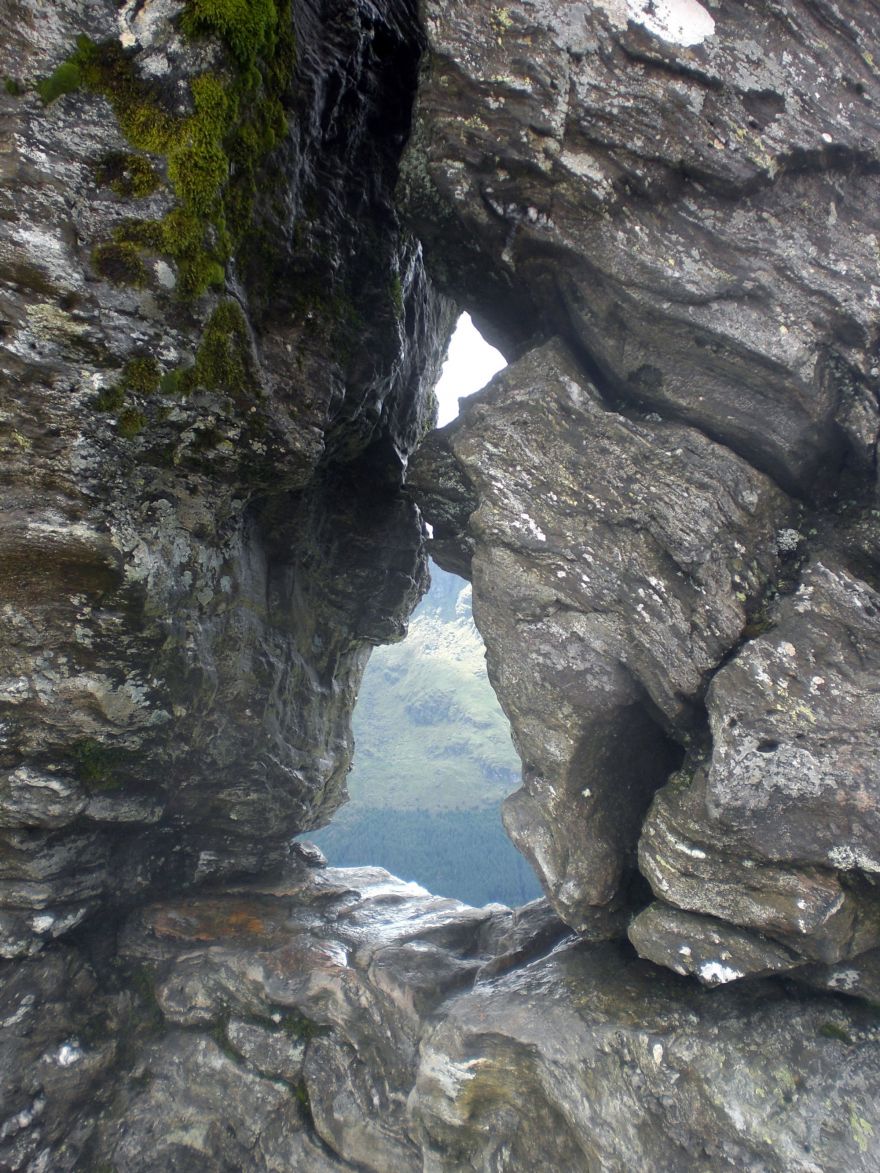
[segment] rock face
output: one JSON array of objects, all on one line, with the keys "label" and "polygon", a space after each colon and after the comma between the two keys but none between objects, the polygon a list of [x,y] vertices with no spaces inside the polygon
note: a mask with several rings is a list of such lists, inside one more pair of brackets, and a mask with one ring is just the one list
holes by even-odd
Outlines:
[{"label": "rock face", "polygon": [[[271,868],[284,858],[291,834],[324,822],[341,800],[351,752],[350,713],[370,643],[398,638],[426,580],[416,512],[393,493],[407,454],[425,427],[448,314],[426,283],[417,248],[396,230],[390,187],[407,111],[399,109],[400,59],[416,69],[416,30],[405,9],[337,8],[320,21],[308,7],[262,5],[269,26],[225,29],[185,23],[208,6],[169,3],[46,6],[24,3],[4,6],[4,170],[2,280],[5,494],[2,524],[3,611],[2,954],[12,957],[66,931],[107,900],[126,899],[154,885]],[[211,121],[239,117],[236,136]],[[174,232],[197,236],[185,249]],[[371,181],[354,190],[357,172]]]},{"label": "rock face", "polygon": [[[880,554],[876,459],[880,383],[877,2],[793,0],[784,5],[526,2],[271,0],[245,5],[219,0],[5,0],[0,7],[0,373],[4,495],[0,523],[0,1168],[16,1170],[532,1170],[877,1170],[880,1150],[880,930],[877,744]],[[399,638],[426,580],[422,511],[440,565],[469,575],[492,678],[523,760],[523,787],[505,803],[505,825],[538,872],[549,899],[519,910],[466,908],[372,870],[326,871],[290,837],[325,822],[344,798],[353,703],[371,644]],[[515,362],[450,425],[422,441],[454,303],[468,306]]]},{"label": "rock face", "polygon": [[511,720],[524,765],[524,788],[504,806],[507,828],[534,861],[560,914],[578,928],[589,906],[608,904],[618,895],[622,873],[630,865],[648,802],[676,763],[671,737],[686,742],[697,726],[703,681],[739,637],[752,607],[778,567],[777,533],[790,522],[791,504],[767,478],[693,428],[609,411],[561,343],[550,343],[532,352],[493,381],[490,391],[471,400],[459,421],[430,441],[415,460],[411,485],[434,482],[433,455],[446,447],[480,505],[469,519],[476,620],[486,640],[492,679]]},{"label": "rock face", "polygon": [[873,57],[858,46],[868,8],[799,5],[767,15],[744,3],[695,14],[686,35],[644,4],[481,8],[460,4],[428,6],[429,52],[401,192],[441,283],[473,299],[498,337],[531,348],[419,452],[409,482],[435,532],[434,555],[450,566],[469,566],[492,675],[524,761],[524,786],[505,803],[505,825],[537,868],[556,911],[576,929],[633,896],[634,853],[659,902],[638,913],[630,935],[642,955],[710,982],[851,959],[877,946],[875,712],[877,347],[875,99],[880,96]]}]

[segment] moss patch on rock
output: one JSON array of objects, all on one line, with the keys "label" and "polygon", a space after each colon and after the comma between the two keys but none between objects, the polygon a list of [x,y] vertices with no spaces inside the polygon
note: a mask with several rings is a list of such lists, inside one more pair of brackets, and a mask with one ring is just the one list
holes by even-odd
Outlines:
[{"label": "moss patch on rock", "polygon": [[182,29],[191,36],[208,33],[217,34],[226,42],[240,67],[247,70],[255,66],[258,56],[271,51],[274,47],[279,19],[279,13],[274,0],[191,0],[182,18]]},{"label": "moss patch on rock", "polygon": [[96,168],[96,180],[99,185],[107,186],[118,195],[125,198],[144,198],[153,193],[161,183],[160,177],[147,156],[115,151],[104,155]]},{"label": "moss patch on rock", "polygon": [[205,327],[194,365],[181,372],[177,389],[180,394],[187,395],[198,389],[229,395],[237,401],[252,399],[259,391],[259,381],[255,370],[246,320],[238,303],[228,299],[216,308]]},{"label": "moss patch on rock", "polygon": [[148,280],[148,272],[137,247],[133,243],[125,241],[115,241],[99,244],[93,249],[91,257],[93,266],[99,275],[115,285],[129,285],[140,288],[146,285]]},{"label": "moss patch on rock", "polygon": [[[206,72],[191,81],[192,114],[181,117],[165,108],[157,86],[138,77],[132,56],[115,41],[97,44],[82,36],[73,55],[37,86],[45,105],[79,87],[107,98],[127,139],[139,151],[165,157],[168,178],[179,204],[160,221],[131,222],[116,230],[113,241],[102,245],[100,274],[118,283],[145,284],[146,267],[135,265],[133,256],[146,248],[169,256],[178,267],[178,293],[189,300],[224,281],[226,263],[251,226],[259,165],[288,129],[282,98],[289,85],[296,55],[289,0],[191,0],[180,21],[185,35],[215,34],[223,40],[235,65],[233,79]],[[139,198],[154,191],[159,181],[155,168],[143,155],[123,155],[105,163],[99,177],[121,195]]]}]

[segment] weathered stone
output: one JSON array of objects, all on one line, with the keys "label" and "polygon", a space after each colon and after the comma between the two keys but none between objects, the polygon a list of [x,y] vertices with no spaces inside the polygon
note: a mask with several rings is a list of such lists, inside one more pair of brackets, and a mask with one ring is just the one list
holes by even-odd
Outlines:
[{"label": "weathered stone", "polygon": [[[335,1167],[402,1171],[420,1168],[420,1155],[407,1134],[404,1100],[414,1080],[418,1041],[424,1022],[451,993],[470,988],[477,978],[553,947],[565,930],[540,902],[517,913],[498,905],[476,910],[394,879],[381,869],[303,869],[274,884],[249,884],[143,910],[125,929],[122,956],[146,970],[147,982],[169,1030],[159,1044],[147,1044],[118,1100],[99,1123],[99,1154],[121,1170],[140,1169],[138,1150],[154,1142],[160,1120],[170,1127],[166,1160],[184,1160],[183,1152],[199,1154],[223,1169],[235,1168],[237,1145],[253,1145],[256,1163],[281,1158],[262,1134],[280,1111],[290,1122],[281,1133],[298,1128],[297,1103],[308,1103],[308,1124],[340,1159]],[[226,1099],[235,1099],[229,1118],[237,1134],[228,1140],[219,1128]],[[236,1092],[235,1064],[223,1052],[248,1065]],[[179,1034],[183,1026],[203,1033]],[[279,1093],[278,1079],[291,1085]]]},{"label": "weathered stone", "polygon": [[174,1030],[144,1050],[132,1075],[132,1089],[121,1089],[119,1099],[100,1129],[100,1158],[115,1168],[129,1170],[247,1168],[261,1171],[297,1168],[314,1146],[303,1135],[303,1110],[292,1089],[246,1071],[222,1051],[213,1038]]},{"label": "weathered stone", "polygon": [[39,1169],[70,1170],[101,1106],[102,1087],[118,1054],[113,1032],[118,1019],[113,1002],[99,993],[94,975],[75,951],[58,946],[41,957],[13,963],[0,961],[0,1166],[10,1170]]},{"label": "weathered stone", "polygon": [[[407,457],[430,422],[430,396],[450,320],[450,307],[430,290],[416,243],[400,234],[392,206],[394,161],[401,149],[418,55],[416,23],[406,6],[336,8],[318,20],[300,5],[277,7],[291,26],[264,44],[262,96],[240,90],[240,45],[185,35],[182,3],[41,5],[25,0],[0,11],[3,190],[0,277],[2,420],[6,488],[0,522],[2,781],[4,952],[28,952],[106,903],[129,903],[150,886],[171,888],[213,875],[271,870],[286,858],[292,833],[323,823],[342,800],[351,753],[350,712],[371,642],[398,638],[426,580],[417,515],[394,495]],[[200,96],[217,84],[233,95],[244,136],[231,143],[200,118]],[[217,192],[199,195],[201,137],[219,134],[204,150],[221,153]],[[124,186],[108,162],[115,159],[152,176],[145,192]],[[144,125],[171,128],[167,154],[139,138]],[[178,253],[162,225],[203,240]],[[82,65],[84,37],[98,47],[98,76]],[[182,178],[176,138],[193,137]],[[193,290],[193,264],[208,264],[209,279]],[[115,250],[128,259],[128,271],[101,263]],[[55,928],[28,931],[31,908]],[[352,199],[352,175],[373,177]]]},{"label": "weathered stone", "polygon": [[[878,980],[876,664],[879,202],[877,0],[691,3],[687,29],[665,3],[447,0],[400,0],[219,4],[201,0],[12,0],[0,6],[0,458],[0,954],[0,1148],[0,1166],[24,1173],[93,1169],[258,1171],[741,1170],[875,1173],[878,1163],[878,1041]],[[540,869],[557,910],[586,937],[631,936],[661,967],[634,959],[628,944],[576,942],[548,907],[468,909],[372,870],[320,872],[290,837],[329,818],[344,795],[351,709],[370,644],[399,637],[424,582],[423,529],[399,482],[431,418],[430,394],[452,313],[427,277],[419,241],[399,229],[395,189],[438,281],[519,363],[425,446],[410,476],[445,564],[471,574],[495,683],[512,718],[526,773],[506,823]],[[708,979],[751,976],[709,992],[671,967]]]},{"label": "weathered stone", "polygon": [[875,1093],[880,1070],[876,1015],[845,999],[798,1000],[771,983],[699,991],[694,983],[630,958],[615,944],[578,943],[458,998],[424,1038],[410,1109],[425,1151],[425,1167],[437,1173],[508,1169],[701,1171],[759,1169],[783,1173],[843,1167],[866,1172],[875,1169],[880,1121]]},{"label": "weathered stone", "polygon": [[641,956],[681,974],[693,974],[706,985],[713,986],[737,980],[747,976],[759,976],[795,968],[802,963],[802,958],[797,954],[756,933],[746,931],[711,917],[699,916],[655,902],[637,916],[629,927],[629,938]]},{"label": "weathered stone", "polygon": [[425,5],[429,50],[400,188],[412,222],[425,242],[431,271],[470,303],[517,354],[530,337],[560,333],[583,351],[609,391],[700,427],[784,482],[808,487],[819,465],[847,448],[858,463],[870,462],[878,430],[877,373],[871,347],[876,315],[878,77],[872,54],[876,6],[847,2],[830,9],[802,3],[758,14],[746,0],[696,11],[699,32],[689,37],[669,28],[648,4],[515,2],[508,5],[436,0]]},{"label": "weathered stone", "polygon": [[[791,506],[773,484],[733,454],[689,427],[608,410],[565,347],[556,341],[530,353],[466,403],[462,417],[414,460],[415,484],[434,482],[427,494],[415,491],[428,519],[442,527],[452,515],[434,507],[450,476],[435,481],[433,474],[452,455],[477,505],[460,540],[462,551],[471,544],[476,621],[486,642],[490,676],[509,718],[524,766],[524,788],[505,803],[504,821],[513,839],[535,864],[558,913],[576,928],[587,928],[590,906],[608,903],[617,895],[622,871],[630,865],[644,810],[677,759],[663,732],[689,735],[705,677],[740,638],[748,612],[778,565],[777,534],[791,516]],[[442,559],[446,546],[431,551]]]},{"label": "weathered stone", "polygon": [[[690,781],[682,776],[658,793],[648,814],[639,847],[640,866],[655,892],[665,902],[769,935],[796,950],[802,957],[832,961],[851,956],[875,944],[880,927],[877,900],[870,885],[823,868],[798,866],[795,860],[774,864],[743,853],[741,840],[713,821],[707,809],[705,771],[701,767]],[[639,947],[641,951],[648,930],[643,927]]]},{"label": "weathered stone", "polygon": [[750,642],[714,677],[707,699],[713,735],[713,751],[707,778],[706,803],[712,819],[748,851],[766,860],[792,860],[847,871],[880,872],[880,779],[876,770],[880,736],[880,595],[833,562],[817,561],[806,570],[797,593],[780,604],[778,619],[769,632]]},{"label": "weathered stone", "polygon": [[[713,677],[707,699],[714,746],[707,764],[658,795],[647,818],[640,845],[640,864],[658,896],[672,904],[766,933],[810,959],[831,963],[856,956],[880,942],[880,899],[863,874],[873,872],[880,795],[876,794],[877,684],[876,675],[878,599],[875,593],[840,567],[817,562],[805,570],[799,590],[776,604],[771,629],[751,640]],[[655,960],[663,942],[649,944],[647,926],[642,927],[636,947]]]}]

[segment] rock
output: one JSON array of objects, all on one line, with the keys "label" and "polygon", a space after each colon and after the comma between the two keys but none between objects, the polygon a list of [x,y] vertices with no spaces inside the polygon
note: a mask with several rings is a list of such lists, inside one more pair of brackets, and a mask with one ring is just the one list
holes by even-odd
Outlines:
[{"label": "rock", "polygon": [[124,931],[122,956],[138,970],[163,1023],[163,1035],[140,1041],[130,1075],[99,1123],[94,1155],[121,1170],[145,1168],[143,1154],[161,1152],[163,1161],[203,1160],[220,1169],[298,1167],[287,1152],[321,1151],[321,1141],[333,1152],[314,1168],[420,1169],[421,1156],[406,1132],[405,1100],[414,1080],[417,1046],[423,1024],[449,995],[472,986],[476,978],[552,948],[564,930],[541,901],[517,913],[498,905],[479,910],[432,895],[379,869],[302,869],[271,885],[251,883],[143,910]]},{"label": "rock", "polygon": [[[650,797],[677,762],[668,734],[684,739],[695,730],[703,681],[741,637],[748,613],[778,566],[777,532],[791,516],[791,505],[772,483],[733,454],[689,427],[609,410],[562,343],[553,341],[497,375],[490,388],[467,401],[462,417],[414,459],[410,487],[445,544],[451,512],[437,508],[451,456],[477,504],[459,541],[463,560],[471,550],[475,620],[486,642],[490,676],[509,719],[524,766],[524,788],[505,802],[504,817],[508,832],[534,864],[559,915],[578,930],[588,927],[591,906],[607,904],[618,895]],[[442,558],[446,545],[431,551]]]},{"label": "rock", "polygon": [[428,1168],[443,1171],[544,1168],[558,1170],[622,1169],[684,1170],[759,1169],[778,1171],[848,1168],[867,1172],[875,1167],[880,1122],[875,1096],[878,1056],[876,1015],[845,999],[800,1000],[768,982],[699,991],[694,983],[630,958],[615,943],[576,943],[454,1000],[443,1019],[425,1033],[410,1109]]},{"label": "rock", "polygon": [[[805,571],[798,592],[779,601],[770,630],[749,641],[714,677],[707,696],[714,745],[708,764],[659,793],[647,818],[640,845],[641,867],[657,894],[667,902],[768,934],[808,959],[834,963],[874,948],[880,938],[880,904],[870,877],[877,802],[873,789],[876,694],[872,663],[877,607],[875,593],[842,569],[817,562]],[[653,958],[662,944],[650,944],[643,924],[636,947]]]},{"label": "rock", "polygon": [[245,1071],[210,1038],[175,1030],[147,1048],[132,1076],[141,1086],[124,1099],[124,1116],[104,1122],[100,1136],[101,1158],[118,1169],[135,1170],[196,1168],[274,1170],[296,1168],[315,1148],[303,1134],[303,1115],[301,1106],[288,1087]]},{"label": "rock", "polygon": [[99,991],[95,975],[74,950],[56,946],[37,958],[0,963],[0,1164],[11,1171],[46,1168],[70,1170],[103,1102],[103,1086],[119,1056],[113,1035],[120,1022],[117,1004]]},{"label": "rock", "polygon": [[713,918],[699,916],[655,902],[637,916],[629,927],[629,938],[641,956],[682,974],[693,974],[708,987],[723,984],[749,976],[758,976],[793,969],[802,963],[802,958],[795,953],[756,933],[749,932]]},{"label": "rock", "polygon": [[779,605],[779,618],[770,631],[752,641],[714,678],[707,698],[713,733],[713,752],[707,777],[706,803],[713,819],[752,853],[767,860],[790,860],[846,871],[880,872],[877,844],[880,839],[880,787],[876,771],[880,714],[880,595],[835,563],[817,560],[805,571],[797,593]]},{"label": "rock", "polygon": [[873,323],[876,282],[878,77],[861,47],[873,40],[874,9],[846,2],[831,15],[806,3],[763,15],[759,46],[750,6],[701,7],[704,35],[691,39],[661,28],[647,4],[507,4],[435,1],[426,5],[428,44],[412,137],[402,170],[401,195],[435,275],[483,320],[506,352],[521,353],[530,340],[560,333],[585,357],[605,393],[697,426],[790,487],[811,488],[819,466],[848,457],[862,465],[877,441],[877,375],[871,347]]},{"label": "rock", "polygon": [[793,976],[799,981],[820,989],[849,994],[863,999],[875,1005],[880,1003],[880,948],[867,951],[852,959],[832,965],[817,965],[801,967]]},{"label": "rock", "polygon": [[[877,900],[878,423],[878,3],[688,4],[697,26],[646,0],[376,3],[17,0],[0,8],[0,445],[4,484],[0,544],[0,1167],[31,1173],[92,1169],[337,1170],[760,1170],[875,1173],[878,1153]],[[334,870],[290,840],[328,820],[345,796],[352,705],[371,645],[400,638],[426,579],[423,508],[440,561],[473,577],[475,613],[524,764],[523,788],[506,804],[506,826],[540,871],[550,899],[523,910],[465,908],[373,869]],[[421,449],[454,303],[469,308],[515,364]]]},{"label": "rock", "polygon": [[273,870],[286,859],[292,834],[324,823],[342,800],[351,753],[350,712],[371,643],[400,637],[426,580],[418,520],[396,493],[408,455],[430,422],[430,397],[451,320],[451,307],[431,290],[417,244],[400,232],[392,205],[393,176],[415,83],[418,31],[405,7],[336,9],[321,20],[297,6],[266,4],[272,34],[248,49],[263,70],[257,91],[244,85],[243,44],[209,15],[193,30],[180,3],[66,5],[51,11],[25,0],[0,15],[4,177],[0,255],[3,402],[0,436],[9,475],[0,522],[2,779],[0,870],[4,955],[28,953],[98,910],[212,876]]}]

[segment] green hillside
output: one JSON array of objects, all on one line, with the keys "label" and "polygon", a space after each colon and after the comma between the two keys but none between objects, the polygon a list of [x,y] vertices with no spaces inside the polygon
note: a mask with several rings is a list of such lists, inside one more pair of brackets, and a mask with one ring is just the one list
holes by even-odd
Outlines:
[{"label": "green hillside", "polygon": [[351,801],[328,828],[308,836],[324,850],[331,863],[346,866],[378,863],[404,878],[417,880],[433,891],[479,904],[492,900],[516,904],[540,894],[536,879],[502,831],[499,801],[519,785],[520,764],[511,741],[509,726],[487,679],[483,643],[472,621],[469,584],[431,565],[432,587],[414,613],[406,641],[374,650],[354,714],[356,750],[349,786]]},{"label": "green hillside", "polygon": [[520,764],[511,741],[509,725],[487,680],[483,644],[471,618],[470,585],[432,565],[432,587],[412,617],[406,641],[374,650],[354,714],[356,753],[348,784],[353,803],[374,807],[426,810],[465,810],[496,804],[519,784]]}]

